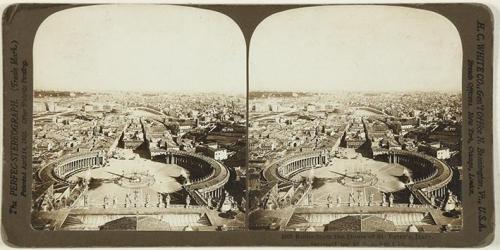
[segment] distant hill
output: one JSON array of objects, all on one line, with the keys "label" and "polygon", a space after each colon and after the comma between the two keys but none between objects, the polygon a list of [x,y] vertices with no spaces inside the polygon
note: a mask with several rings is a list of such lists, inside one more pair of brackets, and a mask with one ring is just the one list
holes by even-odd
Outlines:
[{"label": "distant hill", "polygon": [[271,91],[253,91],[248,93],[248,98],[251,99],[265,98],[272,97],[278,97],[283,98],[290,97],[296,97],[309,96],[313,95],[312,93],[298,92],[289,92]]},{"label": "distant hill", "polygon": [[64,91],[60,91],[44,90],[34,90],[34,96],[38,98],[45,97],[72,97],[85,96],[90,94],[82,92]]}]

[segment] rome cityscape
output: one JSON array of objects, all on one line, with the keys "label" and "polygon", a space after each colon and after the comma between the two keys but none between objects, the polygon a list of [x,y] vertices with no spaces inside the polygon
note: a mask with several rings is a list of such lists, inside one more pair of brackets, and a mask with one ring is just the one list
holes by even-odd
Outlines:
[{"label": "rome cityscape", "polygon": [[245,125],[246,103],[244,96],[233,96],[222,94],[176,94],[116,92],[104,93],[61,91],[34,91],[33,165],[33,228],[48,230],[132,230],[211,231],[236,230],[244,226],[245,199],[246,129]]},{"label": "rome cityscape", "polygon": [[326,231],[447,232],[460,230],[462,226],[461,207],[461,102],[461,92],[355,92],[323,93],[258,91],[249,93],[250,104],[249,125],[249,168],[247,172],[249,181],[249,227],[254,230],[311,231]]},{"label": "rome cityscape", "polygon": [[38,30],[34,44],[33,163],[32,228],[45,230],[213,231],[250,230],[358,232],[454,232],[462,229],[462,180],[461,143],[462,110],[461,81],[462,59],[461,40],[452,24],[440,15],[430,12],[395,6],[333,6],[311,7],[284,11],[263,20],[255,30],[247,47],[238,25],[219,13],[189,9],[179,6],[144,6],[140,12],[132,6],[105,5],[74,8],[78,15],[64,11],[49,17]]},{"label": "rome cityscape", "polygon": [[33,189],[32,227],[39,230],[75,231],[231,231],[245,229],[246,201],[247,123],[245,80],[245,45],[235,24],[219,13],[180,6],[93,5],[66,9],[48,17],[38,28],[33,48],[34,91],[33,96]]},{"label": "rome cityscape", "polygon": [[248,191],[248,222],[250,230],[263,230],[315,232],[454,232],[462,229],[461,181],[462,171],[461,152],[462,98],[461,94],[462,50],[460,39],[455,27],[444,18],[434,13],[390,6],[339,6],[331,7],[305,8],[275,15],[261,23],[254,34],[250,45],[248,138],[249,142]]}]

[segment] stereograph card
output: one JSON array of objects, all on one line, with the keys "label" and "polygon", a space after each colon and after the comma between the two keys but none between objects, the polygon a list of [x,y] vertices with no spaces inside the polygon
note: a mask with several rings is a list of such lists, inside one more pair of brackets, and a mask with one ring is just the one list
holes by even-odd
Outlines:
[{"label": "stereograph card", "polygon": [[74,4],[13,4],[3,12],[3,163],[2,236],[6,244],[23,247],[142,246],[378,246],[462,247],[487,245],[494,239],[492,92],[493,17],[487,5],[469,4],[260,5]]}]

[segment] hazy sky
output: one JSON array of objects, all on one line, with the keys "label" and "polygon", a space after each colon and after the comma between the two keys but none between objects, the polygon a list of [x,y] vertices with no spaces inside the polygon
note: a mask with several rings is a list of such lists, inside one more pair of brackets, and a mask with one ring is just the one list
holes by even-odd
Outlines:
[{"label": "hazy sky", "polygon": [[181,6],[117,6],[115,5],[82,7],[65,10],[52,15],[43,22],[36,35],[34,49],[34,79],[35,89],[67,90],[111,90],[229,92],[243,94],[246,90],[245,44],[243,36],[237,25],[228,17],[216,12]]},{"label": "hazy sky", "polygon": [[262,22],[257,28],[252,38],[250,48],[250,90],[334,91],[339,90],[392,91],[422,90],[433,91],[454,90],[459,91],[461,87],[462,53],[460,38],[456,29],[449,21],[442,16],[432,12],[401,7],[375,6],[329,6],[296,9],[275,14]]}]

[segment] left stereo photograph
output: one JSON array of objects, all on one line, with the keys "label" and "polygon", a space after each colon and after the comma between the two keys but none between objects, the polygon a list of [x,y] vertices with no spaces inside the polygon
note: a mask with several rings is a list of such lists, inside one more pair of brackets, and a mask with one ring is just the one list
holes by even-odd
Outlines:
[{"label": "left stereo photograph", "polygon": [[183,6],[133,6],[106,5],[77,7],[56,12],[43,21],[35,36],[33,51],[33,134],[32,149],[33,170],[31,226],[36,230],[199,231],[245,230],[245,176],[247,143],[246,116],[246,46],[244,37],[237,24],[228,17],[218,12]]}]

